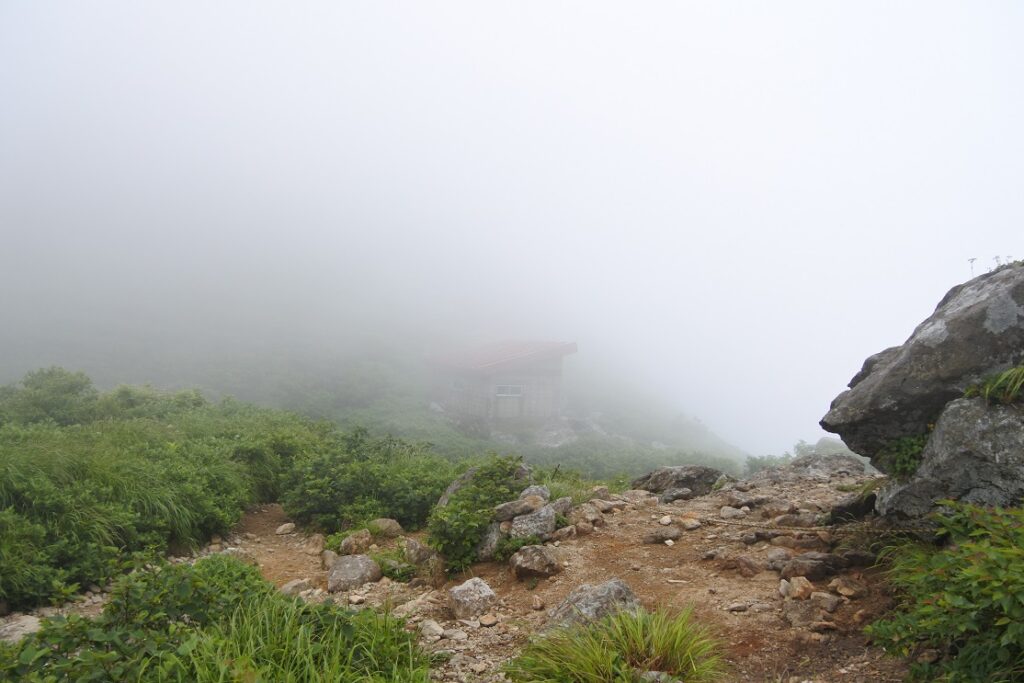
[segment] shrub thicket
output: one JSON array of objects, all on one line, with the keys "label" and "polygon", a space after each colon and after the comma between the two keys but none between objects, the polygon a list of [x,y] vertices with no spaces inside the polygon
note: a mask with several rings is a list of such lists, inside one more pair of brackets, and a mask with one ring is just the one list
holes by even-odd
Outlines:
[{"label": "shrub thicket", "polygon": [[330,605],[312,606],[281,594],[259,576],[258,569],[222,555],[199,560],[195,565],[160,566],[156,571],[137,571],[119,580],[102,615],[94,620],[77,617],[46,619],[42,630],[13,646],[0,647],[0,679],[31,681],[338,681],[428,681],[428,662],[400,621],[369,611],[352,613]]},{"label": "shrub thicket", "polygon": [[455,468],[449,461],[430,453],[427,445],[410,443],[390,437],[370,438],[365,429],[355,429],[344,437],[333,450],[316,453],[297,459],[282,498],[285,507],[297,521],[314,524],[328,532],[363,523],[375,517],[392,517],[406,528],[415,529],[424,525],[432,507],[453,477]]},{"label": "shrub thicket", "polygon": [[637,683],[648,672],[661,672],[674,680],[697,683],[721,679],[724,667],[719,652],[720,646],[707,629],[694,623],[689,609],[677,615],[639,610],[635,612],[622,611],[589,625],[578,625],[554,631],[531,642],[520,656],[507,665],[506,672],[512,680],[527,682],[572,681],[579,683]]},{"label": "shrub thicket", "polygon": [[468,481],[450,497],[447,505],[434,508],[428,521],[429,543],[443,555],[450,569],[455,572],[464,569],[477,559],[476,549],[492,519],[494,506],[515,498],[526,485],[524,481],[516,481],[515,474],[522,467],[520,458],[492,456],[489,460],[477,465]]},{"label": "shrub thicket", "polygon": [[897,613],[868,627],[869,635],[893,654],[904,656],[926,649],[936,649],[943,655],[933,663],[916,662],[911,673],[916,680],[981,681],[1024,681],[1024,511],[1017,509],[988,509],[948,502],[951,513],[937,518],[948,544],[941,549],[925,545],[894,546],[890,551],[892,583],[900,590],[901,602]]}]

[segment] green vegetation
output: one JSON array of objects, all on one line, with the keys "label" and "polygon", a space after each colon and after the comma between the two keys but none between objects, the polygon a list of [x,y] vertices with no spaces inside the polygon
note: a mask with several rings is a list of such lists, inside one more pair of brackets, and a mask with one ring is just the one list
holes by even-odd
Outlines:
[{"label": "green vegetation", "polygon": [[971,387],[965,393],[966,397],[980,396],[990,403],[995,402],[1010,404],[1020,400],[1024,391],[1024,364],[1010,369],[986,379],[979,384]]},{"label": "green vegetation", "polygon": [[346,435],[330,450],[318,451],[296,459],[282,497],[283,504],[296,521],[313,524],[329,532],[360,524],[377,517],[392,517],[408,529],[417,529],[424,525],[432,507],[454,476],[456,469],[450,462],[429,452],[428,446],[413,444],[390,437],[371,439],[365,429],[356,429]]},{"label": "green vegetation", "polygon": [[887,469],[889,474],[899,479],[908,478],[916,472],[921,462],[922,453],[928,440],[929,436],[925,435],[907,436],[901,437],[890,443],[881,450],[876,457]]},{"label": "green vegetation", "polygon": [[694,623],[689,609],[675,616],[662,611],[650,612],[640,610],[636,612],[620,612],[590,625],[573,627],[557,630],[530,643],[519,657],[508,664],[506,672],[512,680],[527,682],[572,681],[579,683],[636,683],[642,674],[649,671],[664,672],[687,683],[720,680],[724,671],[724,665],[719,653],[720,646],[707,629]]},{"label": "green vegetation", "polygon": [[382,571],[383,575],[394,581],[405,583],[411,580],[416,574],[417,568],[405,560],[404,552],[399,548],[393,548],[374,553],[370,553],[370,557],[379,565]]},{"label": "green vegetation", "polygon": [[779,467],[789,464],[793,460],[793,456],[788,452],[781,455],[747,456],[743,472],[746,476],[750,476],[756,473],[770,468]]},{"label": "green vegetation", "polygon": [[514,478],[522,463],[520,458],[494,456],[476,466],[472,475],[461,488],[451,495],[447,505],[434,508],[428,521],[429,543],[444,556],[451,571],[461,571],[477,559],[476,549],[491,521],[495,505],[516,498],[527,483]]},{"label": "green vegetation", "polygon": [[869,635],[893,654],[906,656],[930,649],[940,652],[940,658],[932,663],[916,662],[912,668],[912,678],[921,681],[1024,681],[1024,509],[987,509],[945,501],[951,513],[936,518],[948,544],[942,548],[918,544],[895,546],[888,551],[892,564],[890,579],[900,592],[900,606],[895,614],[868,627]]},{"label": "green vegetation", "polygon": [[354,613],[332,606],[315,606],[284,596],[259,577],[258,569],[225,556],[213,556],[189,565],[162,565],[152,571],[137,571],[120,579],[104,612],[94,620],[77,617],[47,619],[42,630],[13,646],[0,647],[0,679],[45,682],[67,681],[428,681],[428,662],[400,621],[369,611]]}]

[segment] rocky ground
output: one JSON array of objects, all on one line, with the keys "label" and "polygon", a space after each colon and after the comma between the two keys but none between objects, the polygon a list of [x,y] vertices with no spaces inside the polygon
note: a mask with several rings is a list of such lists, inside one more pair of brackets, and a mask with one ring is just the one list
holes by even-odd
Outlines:
[{"label": "rocky ground", "polygon": [[[315,601],[331,600],[357,608],[389,609],[407,619],[426,647],[440,655],[434,676],[440,681],[501,681],[500,667],[550,622],[552,610],[576,587],[621,578],[646,608],[693,609],[700,621],[712,627],[723,642],[732,681],[899,681],[905,674],[905,665],[866,643],[862,627],[890,607],[891,600],[882,576],[864,552],[845,546],[837,532],[809,526],[821,521],[820,515],[874,477],[848,467],[824,466],[813,460],[808,467],[784,468],[744,481],[730,483],[708,495],[666,503],[642,490],[616,495],[596,490],[597,498],[569,514],[584,532],[547,545],[541,554],[517,560],[542,564],[539,577],[520,565],[518,578],[509,563],[483,562],[458,577],[419,578],[407,584],[384,579],[329,593],[321,535],[309,535],[289,524],[279,505],[267,505],[250,510],[226,539],[218,539],[202,552],[232,552],[257,563],[266,578],[285,590]],[[476,576],[494,590],[494,597],[459,620],[453,613],[450,590]],[[100,590],[94,596],[52,612],[98,613],[104,598]],[[404,545],[413,535],[364,539],[383,549]],[[23,621],[43,614],[9,616],[0,627],[10,639]]]},{"label": "rocky ground", "polygon": [[[847,550],[834,532],[804,528],[851,490],[866,484],[873,476],[826,469],[789,469],[726,486],[709,495],[663,504],[654,496],[636,491],[593,503],[604,510],[593,532],[547,545],[563,567],[550,577],[517,579],[507,563],[483,563],[437,587],[425,583],[412,586],[383,579],[345,592],[327,593],[327,574],[316,552],[319,540],[299,533],[276,534],[286,519],[279,506],[264,506],[248,513],[230,540],[241,552],[255,558],[267,578],[282,588],[290,583],[310,600],[330,599],[359,608],[391,608],[419,631],[425,646],[447,658],[435,671],[438,680],[469,681],[502,680],[498,668],[548,623],[550,611],[580,584],[599,584],[617,576],[625,582],[646,607],[693,608],[701,621],[712,626],[722,639],[733,681],[899,681],[905,674],[905,665],[866,643],[861,627],[889,608],[891,600],[879,570],[870,568],[868,556]],[[483,579],[497,594],[484,615],[457,620],[451,611],[448,591],[472,577]],[[782,575],[788,576],[789,598],[779,593]],[[374,539],[382,546],[393,545],[401,539]]]}]

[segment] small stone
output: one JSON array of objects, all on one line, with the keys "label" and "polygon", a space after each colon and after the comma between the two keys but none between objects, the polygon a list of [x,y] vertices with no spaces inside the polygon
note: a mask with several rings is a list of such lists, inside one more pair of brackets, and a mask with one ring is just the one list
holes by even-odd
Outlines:
[{"label": "small stone", "polygon": [[479,625],[483,627],[493,627],[498,623],[498,619],[495,615],[491,614],[485,614],[480,617],[479,621]]},{"label": "small stone", "polygon": [[847,576],[841,576],[836,578],[829,584],[829,588],[839,594],[852,600],[861,598],[866,596],[869,592],[867,586],[863,583]]},{"label": "small stone", "polygon": [[806,577],[800,576],[796,576],[789,579],[789,589],[787,597],[798,600],[808,599],[814,591],[814,586]]},{"label": "small stone", "polygon": [[538,611],[545,609],[545,604],[543,600],[537,595],[532,596],[532,602],[531,606],[533,610]]},{"label": "small stone", "polygon": [[468,618],[475,617],[486,612],[496,598],[495,593],[485,581],[478,577],[473,577],[465,582],[448,590],[450,608],[456,618]]},{"label": "small stone", "polygon": [[729,506],[723,506],[720,510],[719,514],[722,519],[736,519],[745,517],[747,513],[739,509]]},{"label": "small stone", "polygon": [[444,630],[437,621],[431,619],[427,619],[420,623],[420,631],[424,636],[440,638],[443,634]]},{"label": "small stone", "polygon": [[296,579],[288,582],[283,585],[280,590],[286,595],[295,595],[312,588],[311,583],[307,577],[302,579]]},{"label": "small stone", "polygon": [[366,599],[365,596],[357,594],[351,594],[348,598],[349,604],[354,605],[359,605],[364,604]]},{"label": "small stone", "polygon": [[442,637],[449,640],[456,641],[463,641],[468,639],[468,634],[464,631],[457,629],[449,629],[444,631]]},{"label": "small stone", "polygon": [[659,519],[659,524],[665,526],[669,526],[672,522],[672,517],[669,515],[665,515]]},{"label": "small stone", "polygon": [[842,604],[842,600],[839,596],[824,592],[816,591],[810,594],[811,601],[818,605],[822,609],[829,613],[834,612]]},{"label": "small stone", "polygon": [[746,612],[749,606],[745,603],[734,603],[727,606],[727,611],[732,612]]},{"label": "small stone", "polygon": [[674,545],[674,541],[671,539],[667,539],[664,541],[664,545],[671,547]]},{"label": "small stone", "polygon": [[655,530],[645,535],[642,540],[644,544],[653,544],[662,543],[668,540],[677,540],[681,535],[681,531],[675,527],[663,527]]},{"label": "small stone", "polygon": [[692,531],[701,528],[702,524],[698,519],[692,518],[684,518],[681,520],[681,524],[684,529],[688,531]]},{"label": "small stone", "polygon": [[281,525],[276,529],[275,534],[280,535],[284,535],[294,533],[296,525],[290,522]]}]

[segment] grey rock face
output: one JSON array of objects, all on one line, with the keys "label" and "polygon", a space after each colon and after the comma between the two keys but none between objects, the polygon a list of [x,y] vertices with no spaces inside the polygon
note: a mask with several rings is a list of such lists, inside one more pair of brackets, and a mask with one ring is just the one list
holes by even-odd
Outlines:
[{"label": "grey rock face", "polygon": [[531,485],[522,491],[519,497],[521,498],[525,498],[529,496],[540,496],[545,502],[549,501],[551,496],[550,491],[547,486],[539,485]]},{"label": "grey rock face", "polygon": [[369,546],[373,544],[373,538],[368,529],[362,529],[351,534],[342,540],[339,549],[340,555],[358,555],[366,552]]},{"label": "grey rock face", "polygon": [[920,324],[902,346],[887,349],[867,359],[862,369],[852,379],[848,390],[837,396],[821,423],[825,430],[839,434],[853,451],[872,458],[872,464],[887,472],[887,464],[876,456],[888,445],[901,437],[925,434],[948,403],[962,396],[964,390],[985,377],[1024,362],[1024,263],[1015,263],[969,281],[950,290],[930,317]]},{"label": "grey rock face", "polygon": [[489,561],[493,558],[499,543],[505,535],[501,530],[501,526],[499,522],[492,522],[488,527],[476,548],[477,559],[481,561]]},{"label": "grey rock face", "polygon": [[530,495],[498,505],[494,508],[494,514],[493,519],[497,521],[503,521],[510,520],[518,516],[532,513],[545,505],[547,499],[537,495]]},{"label": "grey rock face", "polygon": [[683,466],[661,467],[635,480],[631,484],[632,489],[641,489],[655,493],[663,493],[670,489],[688,488],[694,496],[705,495],[711,491],[716,481],[723,473],[713,468],[696,465],[685,465]]},{"label": "grey rock face", "polygon": [[562,566],[559,560],[559,555],[555,549],[540,545],[533,545],[523,547],[510,558],[509,565],[515,576],[520,579],[531,577],[549,577],[562,571]]},{"label": "grey rock face", "polygon": [[546,505],[533,513],[519,516],[512,521],[512,526],[509,534],[511,538],[524,538],[534,536],[545,540],[556,528],[556,513],[550,505]]},{"label": "grey rock face", "polygon": [[1024,412],[1017,406],[987,405],[982,398],[956,400],[948,404],[939,418],[923,452],[921,465],[908,482],[894,482],[877,494],[876,509],[881,514],[909,518],[921,517],[932,511],[936,500],[947,498],[988,506],[1010,506],[1024,500]]},{"label": "grey rock face", "polygon": [[574,589],[563,602],[549,613],[549,625],[567,625],[575,623],[585,623],[600,619],[605,616],[621,610],[636,610],[639,606],[639,602],[629,586],[620,579],[614,578],[600,585],[583,584]]},{"label": "grey rock face", "polygon": [[365,555],[345,555],[337,558],[331,568],[328,575],[328,591],[333,592],[348,590],[359,587],[363,584],[380,580],[383,575],[379,565],[372,559]]},{"label": "grey rock face", "polygon": [[374,530],[377,534],[387,538],[395,538],[402,534],[403,530],[399,522],[393,519],[387,518],[377,518],[368,523],[368,527]]},{"label": "grey rock face", "polygon": [[660,502],[664,504],[673,502],[677,500],[687,500],[693,497],[693,492],[688,488],[670,488],[662,493],[660,497]]},{"label": "grey rock face", "polygon": [[497,596],[486,582],[478,577],[474,577],[459,585],[449,589],[449,606],[456,619],[471,619],[487,612]]}]

